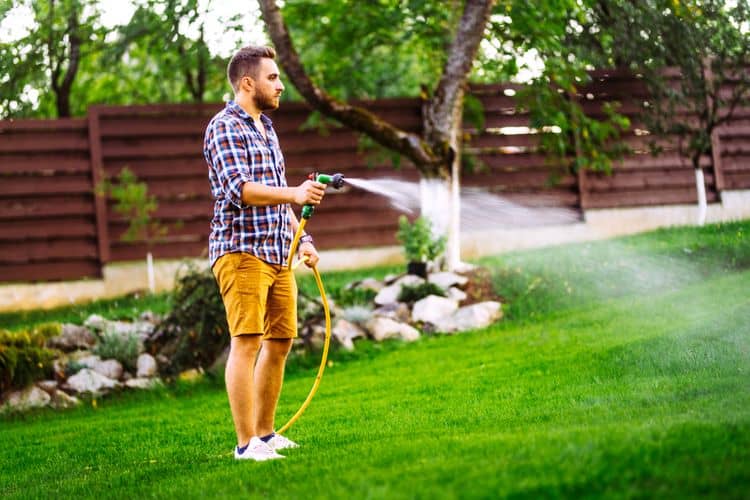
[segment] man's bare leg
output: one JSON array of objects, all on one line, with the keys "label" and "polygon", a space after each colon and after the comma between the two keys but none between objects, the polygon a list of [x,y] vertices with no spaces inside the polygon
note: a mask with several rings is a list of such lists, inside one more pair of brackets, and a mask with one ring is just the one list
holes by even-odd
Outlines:
[{"label": "man's bare leg", "polygon": [[293,339],[268,339],[263,341],[263,345],[259,355],[255,371],[254,399],[255,409],[255,423],[254,430],[256,436],[265,436],[274,432],[274,417],[283,381],[285,363],[292,345]]},{"label": "man's bare leg", "polygon": [[254,423],[253,410],[253,370],[257,353],[261,343],[261,335],[256,334],[252,335],[241,335],[232,337],[229,354],[225,370],[225,380],[230,407],[238,440],[238,446],[245,446],[254,435],[253,430]]}]

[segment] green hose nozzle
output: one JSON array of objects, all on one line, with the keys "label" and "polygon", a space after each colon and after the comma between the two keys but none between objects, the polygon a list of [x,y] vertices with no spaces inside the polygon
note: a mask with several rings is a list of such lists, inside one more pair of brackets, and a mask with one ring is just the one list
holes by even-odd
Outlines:
[{"label": "green hose nozzle", "polygon": [[[308,178],[323,184],[330,185],[336,189],[340,189],[344,184],[344,176],[340,173],[333,174],[331,175],[327,174],[311,173]],[[304,205],[301,212],[302,218],[309,219],[312,215],[314,211],[313,205]]]}]

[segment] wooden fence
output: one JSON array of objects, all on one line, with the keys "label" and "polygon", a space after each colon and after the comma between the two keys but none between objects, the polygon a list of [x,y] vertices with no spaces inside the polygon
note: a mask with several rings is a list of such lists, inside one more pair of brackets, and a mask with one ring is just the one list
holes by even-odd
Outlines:
[{"label": "wooden fence", "polygon": [[[145,245],[121,242],[128,223],[115,213],[105,199],[94,195],[94,187],[105,177],[112,177],[128,166],[160,200],[156,217],[171,228],[166,238],[155,245],[154,255],[161,258],[205,255],[212,207],[202,146],[205,125],[223,104],[200,105],[94,106],[85,119],[0,121],[0,282],[60,280],[99,276],[104,263],[144,258]],[[632,132],[624,139],[635,152],[615,167],[612,175],[570,172],[570,158],[552,167],[548,158],[536,150],[538,136],[530,131],[509,133],[507,127],[526,127],[529,117],[518,111],[513,97],[508,95],[511,85],[472,87],[484,107],[485,127],[480,132],[467,123],[465,148],[478,160],[479,168],[461,178],[464,186],[481,186],[509,199],[530,204],[582,209],[690,203],[696,202],[693,171],[687,159],[668,149],[658,157],[650,156],[637,117],[643,87],[632,77],[615,72],[598,72],[592,85],[579,95],[588,113],[600,114],[603,101],[621,101],[621,111],[633,120]],[[418,180],[418,171],[406,160],[395,170],[387,157],[363,150],[357,135],[343,128],[311,126],[310,111],[303,103],[285,103],[272,117],[284,150],[290,186],[302,182],[310,171],[340,172],[349,177]],[[308,224],[320,248],[379,246],[394,243],[398,214],[383,197],[348,188],[345,193],[331,193]],[[717,201],[723,189],[750,189],[750,108],[737,111],[733,122],[716,131],[713,138],[713,155],[702,160],[709,202]],[[418,99],[391,99],[362,103],[372,111],[404,129],[418,132],[421,127],[421,107]],[[551,172],[557,180],[550,184]]]}]

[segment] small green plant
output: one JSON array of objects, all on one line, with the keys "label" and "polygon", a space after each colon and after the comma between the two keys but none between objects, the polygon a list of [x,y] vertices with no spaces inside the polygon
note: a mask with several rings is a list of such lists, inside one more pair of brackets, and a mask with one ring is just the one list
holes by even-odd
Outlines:
[{"label": "small green plant", "polygon": [[135,366],[139,352],[139,339],[137,333],[133,332],[125,332],[119,333],[113,330],[107,330],[101,334],[99,341],[93,349],[93,353],[98,355],[104,359],[114,359],[118,361],[128,368],[132,370]]},{"label": "small green plant", "polygon": [[60,333],[60,324],[44,324],[32,329],[18,332],[10,332],[6,330],[0,330],[0,392],[10,389],[20,389],[35,381],[50,377],[52,373],[52,363],[57,355],[57,351],[45,348],[46,340]]},{"label": "small green plant", "polygon": [[76,360],[71,360],[66,363],[64,370],[64,374],[66,378],[76,374],[83,369],[88,367]]},{"label": "small green plant", "polygon": [[407,285],[402,286],[401,290],[398,297],[399,302],[413,303],[430,295],[445,296],[445,292],[436,284],[429,282],[425,282],[413,286]]},{"label": "small green plant", "polygon": [[355,288],[351,289],[343,288],[332,293],[336,301],[337,305],[344,307],[356,305],[362,305],[371,304],[377,294],[376,290],[363,288]]},{"label": "small green plant", "polygon": [[168,227],[152,217],[158,209],[158,203],[156,197],[148,193],[148,185],[144,182],[140,182],[137,176],[128,168],[124,167],[117,178],[117,183],[107,180],[98,185],[96,189],[98,195],[108,195],[115,201],[114,210],[128,221],[128,227],[121,237],[122,241],[130,243],[141,241],[145,243],[147,250],[147,267],[149,288],[152,294],[155,290],[155,282],[153,266],[152,246],[167,235]]},{"label": "small green plant", "polygon": [[402,215],[399,219],[399,228],[396,235],[397,239],[403,246],[405,256],[408,262],[429,262],[433,261],[442,255],[445,249],[446,239],[444,236],[438,237],[433,236],[431,225],[427,219],[421,216],[415,219],[413,223],[409,222],[406,216]]}]

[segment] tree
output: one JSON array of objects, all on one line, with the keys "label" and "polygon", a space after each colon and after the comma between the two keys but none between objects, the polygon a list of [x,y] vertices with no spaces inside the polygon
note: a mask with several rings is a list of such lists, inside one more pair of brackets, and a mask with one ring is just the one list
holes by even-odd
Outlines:
[{"label": "tree", "polygon": [[137,177],[129,168],[125,167],[121,171],[115,182],[106,180],[96,187],[96,191],[100,194],[111,197],[114,202],[114,211],[128,221],[128,227],[121,237],[122,241],[131,243],[144,242],[146,246],[147,274],[148,287],[151,292],[155,293],[155,279],[152,250],[154,245],[167,234],[169,228],[153,217],[158,208],[158,201],[154,195],[149,194],[147,183],[140,181]]},{"label": "tree", "polygon": [[276,48],[281,65],[297,90],[313,108],[351,128],[365,134],[381,145],[399,153],[412,161],[423,177],[423,188],[434,193],[423,197],[422,212],[433,224],[438,234],[448,233],[448,268],[456,268],[460,262],[458,219],[458,181],[460,166],[460,135],[465,85],[494,4],[494,0],[466,0],[461,15],[455,25],[446,27],[453,35],[445,53],[442,73],[430,95],[426,95],[423,110],[423,130],[421,135],[401,130],[364,109],[337,99],[315,84],[308,75],[295,48],[280,9],[273,0],[259,0],[261,11],[271,39]]},{"label": "tree", "polygon": [[676,137],[679,154],[689,158],[695,173],[699,204],[698,223],[704,224],[706,211],[706,199],[701,158],[712,151],[712,134],[719,126],[731,120],[737,107],[750,103],[750,37],[747,32],[750,21],[750,7],[747,0],[738,0],[730,6],[728,2],[716,0],[689,0],[678,2],[667,0],[651,0],[647,2],[632,2],[620,0],[603,0],[595,3],[588,31],[593,27],[597,33],[606,28],[611,43],[599,49],[612,60],[644,75],[650,92],[643,115],[647,128],[657,138],[672,140]]},{"label": "tree", "polygon": [[[5,117],[37,113],[48,116],[67,117],[77,113],[76,103],[71,102],[71,95],[82,59],[92,52],[100,49],[103,42],[103,32],[99,20],[100,15],[94,0],[47,0],[31,1],[27,0],[20,2],[3,1],[0,5],[0,12],[7,13],[12,8],[25,8],[31,11],[35,26],[24,36],[18,40],[0,43],[0,66],[10,70],[0,78],[0,116]],[[34,109],[34,100],[29,93],[38,93],[39,99],[38,111]],[[53,93],[47,93],[45,89],[51,89]]]},{"label": "tree", "polygon": [[[209,51],[206,28],[212,3],[193,0],[138,0],[132,17],[112,26],[103,25],[96,0],[49,0],[12,2],[0,0],[0,14],[22,18],[25,9],[32,14],[29,30],[19,38],[0,42],[0,65],[9,70],[0,76],[0,117],[52,117],[84,115],[89,104],[135,104],[161,102],[213,102],[223,100],[226,59]],[[240,20],[235,16],[227,19],[218,19],[226,33],[241,30]]]},{"label": "tree", "polygon": [[[206,41],[206,25],[212,2],[199,2],[195,0],[142,0],[128,23],[119,28],[117,41],[110,54],[110,59],[134,69],[126,74],[138,75],[136,67],[148,68],[148,76],[158,100],[170,102],[200,102],[221,100],[227,59],[212,55]],[[241,29],[238,18],[220,20],[226,31],[237,31]]]}]

